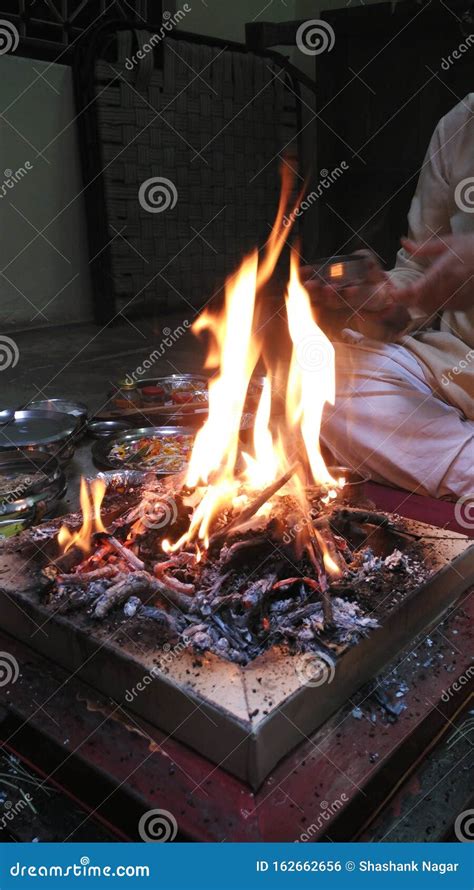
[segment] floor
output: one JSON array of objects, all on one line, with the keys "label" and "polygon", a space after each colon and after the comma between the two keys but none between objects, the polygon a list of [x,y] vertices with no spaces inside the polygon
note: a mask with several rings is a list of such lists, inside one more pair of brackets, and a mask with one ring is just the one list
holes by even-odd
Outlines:
[{"label": "floor", "polygon": [[[202,370],[204,356],[204,345],[187,329],[184,334],[173,334],[184,326],[182,315],[171,314],[154,321],[149,319],[129,321],[122,317],[107,327],[90,324],[29,330],[11,335],[18,348],[19,357],[16,365],[0,372],[1,407],[20,407],[35,399],[61,397],[76,399],[86,403],[91,414],[98,414],[107,407],[110,392],[116,382],[134,372],[154,352],[161,353],[145,376],[157,376]],[[64,513],[77,507],[80,476],[96,472],[90,453],[92,439],[86,438],[78,447],[74,458],[67,468],[68,490],[64,505]]]}]

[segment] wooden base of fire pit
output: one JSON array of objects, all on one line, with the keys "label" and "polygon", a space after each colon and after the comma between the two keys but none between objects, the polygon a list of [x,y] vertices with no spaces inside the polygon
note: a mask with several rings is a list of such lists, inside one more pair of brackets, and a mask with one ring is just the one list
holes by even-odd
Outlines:
[{"label": "wooden base of fire pit", "polygon": [[4,630],[74,673],[102,692],[252,786],[256,789],[280,759],[317,728],[361,686],[375,675],[420,631],[430,626],[471,583],[474,576],[474,547],[464,536],[405,520],[402,528],[422,537],[423,556],[432,573],[426,582],[387,608],[386,602],[373,610],[381,626],[371,631],[369,637],[340,656],[333,665],[323,663],[321,673],[313,673],[314,655],[293,655],[274,647],[243,667],[209,654],[198,656],[183,645],[157,650],[148,633],[131,635],[129,623],[121,616],[110,616],[103,624],[93,624],[81,613],[63,616],[41,602],[40,550],[25,534],[0,550],[0,606]]}]

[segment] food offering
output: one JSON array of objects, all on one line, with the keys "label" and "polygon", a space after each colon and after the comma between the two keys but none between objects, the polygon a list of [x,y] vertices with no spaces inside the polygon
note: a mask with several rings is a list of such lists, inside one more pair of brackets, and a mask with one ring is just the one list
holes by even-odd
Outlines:
[{"label": "food offering", "polygon": [[194,439],[194,434],[192,430],[180,427],[150,427],[121,433],[104,440],[98,440],[93,447],[93,454],[95,462],[100,466],[111,468],[131,469],[152,471],[160,475],[166,475],[180,472],[186,467],[190,456]]},{"label": "food offering", "polygon": [[152,409],[164,414],[172,414],[183,410],[191,412],[201,410],[207,411],[208,403],[208,381],[206,377],[199,375],[184,374],[186,375],[172,375],[160,378],[146,379],[136,382],[128,378],[117,384],[116,390],[111,396],[110,404],[112,409],[121,413],[132,413],[136,411]]}]

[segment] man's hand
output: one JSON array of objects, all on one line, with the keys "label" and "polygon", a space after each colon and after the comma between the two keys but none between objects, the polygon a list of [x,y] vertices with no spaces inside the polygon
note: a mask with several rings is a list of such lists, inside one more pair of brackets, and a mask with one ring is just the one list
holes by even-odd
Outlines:
[{"label": "man's hand", "polygon": [[404,305],[398,304],[398,293],[390,278],[380,265],[376,257],[369,251],[357,251],[367,259],[367,278],[362,284],[338,289],[332,285],[322,285],[312,266],[303,266],[300,271],[303,283],[315,305],[334,313],[345,313],[345,325],[355,327],[363,333],[381,339],[386,339],[386,335],[403,329],[409,321],[409,315]]},{"label": "man's hand", "polygon": [[357,312],[380,312],[390,307],[393,303],[393,297],[394,289],[387,274],[383,270],[375,256],[369,251],[358,251],[357,254],[365,257],[367,264],[367,277],[365,282],[359,285],[347,287],[340,289],[333,285],[321,285],[313,266],[303,266],[300,271],[304,285],[317,304],[333,311],[353,309]]},{"label": "man's hand", "polygon": [[402,239],[402,244],[405,250],[415,258],[428,258],[434,260],[432,264],[421,278],[412,284],[397,291],[397,300],[405,305],[418,307],[430,314],[447,309],[456,310],[466,310],[474,307],[474,235],[450,235],[441,239],[436,236],[421,245],[408,239]]}]

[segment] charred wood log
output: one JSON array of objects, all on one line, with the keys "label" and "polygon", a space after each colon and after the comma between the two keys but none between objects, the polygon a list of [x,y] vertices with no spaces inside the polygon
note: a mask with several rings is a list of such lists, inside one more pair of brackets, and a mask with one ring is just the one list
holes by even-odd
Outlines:
[{"label": "charred wood log", "polygon": [[128,548],[115,537],[108,533],[101,532],[94,535],[101,540],[105,539],[111,548],[117,553],[135,570],[140,571],[145,569],[145,563]]},{"label": "charred wood log", "polygon": [[71,584],[75,586],[86,586],[92,581],[109,578],[117,575],[118,571],[117,566],[113,565],[106,565],[96,569],[86,572],[78,572],[67,574],[58,575],[57,580],[59,584]]},{"label": "charred wood log", "polygon": [[235,531],[252,519],[259,509],[279,491],[293,476],[300,466],[300,462],[296,461],[289,469],[289,470],[273,483],[265,488],[242,512],[223,529],[211,536],[209,546],[218,546],[222,544],[225,539]]},{"label": "charred wood log", "polygon": [[121,605],[132,596],[139,596],[142,601],[145,594],[150,598],[157,593],[154,588],[155,580],[149,573],[143,571],[134,573],[121,578],[118,582],[113,584],[98,600],[93,611],[93,617],[100,621],[114,608]]}]

